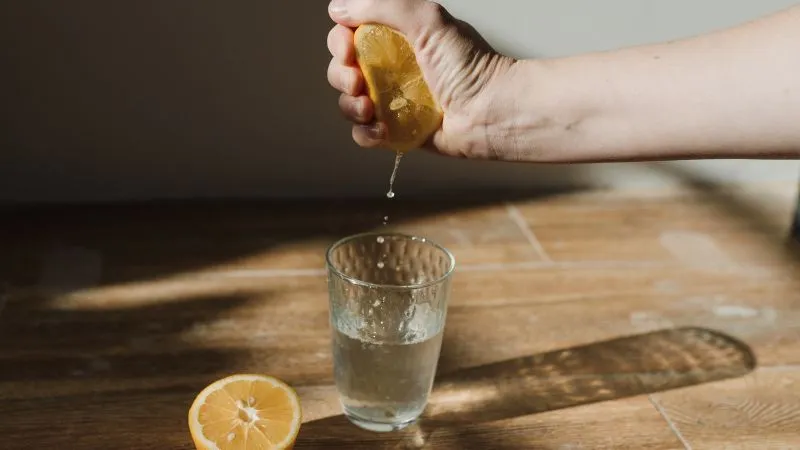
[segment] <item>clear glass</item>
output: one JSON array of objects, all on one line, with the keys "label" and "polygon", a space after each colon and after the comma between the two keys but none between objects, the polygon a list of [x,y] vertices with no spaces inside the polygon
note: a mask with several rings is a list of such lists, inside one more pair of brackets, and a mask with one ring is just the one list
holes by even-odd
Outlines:
[{"label": "clear glass", "polygon": [[450,291],[450,281],[456,262],[448,250],[424,238],[394,233],[375,232],[351,236],[332,245],[327,252],[327,263],[335,381],[345,414],[351,422],[365,429],[382,432],[398,430],[416,421],[426,407],[438,363]]}]

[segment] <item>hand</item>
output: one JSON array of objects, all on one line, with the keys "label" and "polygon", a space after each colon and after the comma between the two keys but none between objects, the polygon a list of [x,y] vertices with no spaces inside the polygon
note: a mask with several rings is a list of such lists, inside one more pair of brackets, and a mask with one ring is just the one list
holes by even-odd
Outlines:
[{"label": "hand", "polygon": [[503,83],[503,79],[515,61],[496,52],[471,26],[453,17],[439,4],[426,0],[332,0],[329,6],[329,14],[337,24],[328,35],[328,47],[333,57],[328,70],[328,82],[341,93],[339,105],[344,115],[353,123],[353,139],[359,145],[365,147],[379,147],[387,131],[385,124],[375,122],[374,106],[367,95],[363,76],[355,60],[354,28],[364,23],[377,23],[386,25],[404,34],[413,47],[425,79],[444,113],[441,128],[433,134],[427,147],[446,155],[473,158],[496,159],[501,157],[493,148],[487,129],[496,118],[492,117],[492,103]]}]

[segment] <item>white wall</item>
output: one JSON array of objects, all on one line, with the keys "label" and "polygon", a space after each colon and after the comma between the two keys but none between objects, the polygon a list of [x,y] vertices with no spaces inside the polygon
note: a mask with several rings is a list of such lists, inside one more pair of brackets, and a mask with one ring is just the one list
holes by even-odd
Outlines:
[{"label": "white wall", "polygon": [[[349,128],[338,115],[335,93],[327,86],[324,73],[329,59],[324,41],[330,24],[326,11],[327,1],[175,1],[145,0],[121,2],[90,0],[75,2],[30,0],[1,2],[0,19],[0,200],[50,201],[217,196],[383,195],[394,156],[387,152],[357,149],[350,141]],[[522,56],[556,56],[681,37],[741,22],[795,3],[790,0],[451,0],[443,2],[457,15],[474,23],[498,48]],[[720,181],[798,179],[798,164],[791,162],[715,161],[668,164],[588,165],[564,167],[480,163],[446,159],[419,153],[405,158],[396,186],[400,195],[463,188],[519,188],[590,183],[636,185],[672,182],[679,167]]]}]

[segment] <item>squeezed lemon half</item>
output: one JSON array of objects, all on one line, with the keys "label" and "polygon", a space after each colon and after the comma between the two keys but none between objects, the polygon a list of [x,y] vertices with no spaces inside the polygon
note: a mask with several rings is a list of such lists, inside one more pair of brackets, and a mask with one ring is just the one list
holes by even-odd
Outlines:
[{"label": "squeezed lemon half", "polygon": [[358,27],[355,32],[355,45],[357,62],[364,76],[369,96],[375,106],[376,119],[388,126],[388,137],[385,141],[386,148],[399,152],[404,152],[421,147],[441,125],[443,114],[428,86],[419,67],[413,48],[402,34],[387,26],[378,24],[365,24]]}]

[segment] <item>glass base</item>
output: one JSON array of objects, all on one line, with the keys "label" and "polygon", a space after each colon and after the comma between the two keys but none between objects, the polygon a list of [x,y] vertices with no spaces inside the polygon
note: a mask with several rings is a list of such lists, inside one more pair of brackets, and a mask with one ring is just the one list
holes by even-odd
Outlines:
[{"label": "glass base", "polygon": [[402,422],[378,422],[362,418],[345,411],[345,415],[349,421],[360,428],[369,431],[383,433],[391,432],[401,430],[416,422],[417,418],[416,418]]}]

